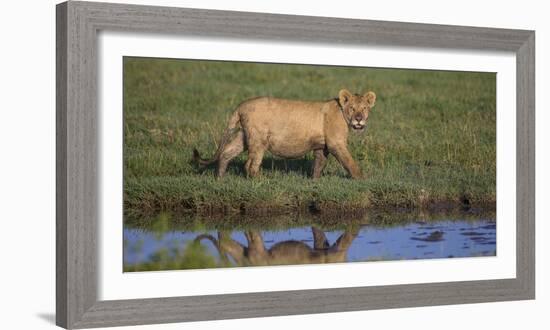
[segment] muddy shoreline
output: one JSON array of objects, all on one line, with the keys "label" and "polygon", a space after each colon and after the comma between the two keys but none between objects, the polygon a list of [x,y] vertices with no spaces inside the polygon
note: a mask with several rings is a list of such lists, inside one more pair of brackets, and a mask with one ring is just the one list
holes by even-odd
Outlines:
[{"label": "muddy shoreline", "polygon": [[375,205],[368,207],[344,203],[322,202],[312,201],[306,204],[302,203],[295,205],[261,205],[247,206],[243,203],[238,208],[227,205],[201,205],[200,209],[186,203],[168,208],[160,206],[149,206],[142,208],[137,208],[132,205],[125,205],[124,212],[126,217],[146,217],[165,212],[179,215],[218,218],[223,218],[239,216],[262,217],[289,215],[328,217],[350,216],[355,217],[371,213],[427,213],[442,214],[465,213],[476,214],[496,212],[496,202],[492,201],[477,202],[473,203],[466,199],[459,200],[431,201],[419,206],[413,205]]},{"label": "muddy shoreline", "polygon": [[492,220],[496,219],[496,204],[468,206],[452,203],[438,203],[420,208],[394,207],[352,208],[348,209],[339,208],[327,209],[320,211],[310,208],[292,210],[281,208],[275,208],[256,209],[252,212],[247,213],[239,212],[220,212],[216,208],[210,212],[193,212],[177,210],[161,210],[153,212],[125,212],[124,217],[125,226],[146,228],[159,225],[184,229],[192,228],[198,225],[216,229],[225,228],[248,228],[252,227],[273,228],[280,228],[313,224],[328,228],[358,225],[376,225],[391,226],[413,221],[435,221],[443,219],[477,219],[482,218]]}]

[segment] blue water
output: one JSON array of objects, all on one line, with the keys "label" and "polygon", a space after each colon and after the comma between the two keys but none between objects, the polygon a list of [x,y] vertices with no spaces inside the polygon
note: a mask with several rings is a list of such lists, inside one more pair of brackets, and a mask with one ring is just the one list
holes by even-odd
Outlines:
[{"label": "blue water", "polygon": [[[336,260],[318,262],[348,262],[390,260],[399,260],[488,256],[496,256],[496,222],[489,220],[463,221],[459,219],[435,222],[413,222],[399,226],[383,227],[365,225],[351,233],[346,233],[348,243],[335,248],[335,242],[346,232],[342,230],[330,231],[322,231],[326,238],[325,249],[314,249],[314,243],[312,227],[301,227],[278,231],[260,231],[249,232],[239,231],[227,232],[228,238],[246,248],[251,245],[246,235],[263,238],[263,246],[269,258],[276,259],[268,252],[276,244],[287,248],[278,250],[277,259],[285,258],[284,254],[303,253],[309,255],[328,254],[337,250],[341,257]],[[177,257],[198,235],[208,234],[217,239],[218,231],[191,232],[172,230],[159,233],[140,229],[124,228],[124,266],[132,265],[154,261],[159,251],[165,251],[165,258]],[[220,253],[212,241],[203,239],[200,243],[210,255],[219,261]],[[247,260],[250,265],[256,264],[254,260]],[[297,244],[287,242],[302,242]],[[245,259],[251,257],[246,254]]]}]

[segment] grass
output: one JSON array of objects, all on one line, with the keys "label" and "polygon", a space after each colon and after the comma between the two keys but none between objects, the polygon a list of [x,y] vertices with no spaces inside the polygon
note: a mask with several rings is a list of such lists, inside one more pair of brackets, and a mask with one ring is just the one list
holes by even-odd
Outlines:
[{"label": "grass", "polygon": [[[126,57],[124,61],[124,199],[126,214],[170,211],[213,214],[312,211],[316,212],[345,211],[388,207],[425,208],[441,205],[464,205],[494,209],[496,196],[496,75],[491,73],[480,73],[290,65],[135,58]],[[246,152],[233,161],[226,177],[221,180],[215,179],[213,166],[201,172],[191,164],[192,149],[196,147],[205,157],[213,154],[228,118],[237,105],[248,98],[263,95],[294,99],[319,100],[334,98],[342,87],[360,93],[370,90],[377,92],[377,103],[369,117],[369,128],[365,135],[351,134],[349,144],[352,155],[364,172],[366,179],[357,181],[351,179],[332,156],[321,180],[313,181],[310,177],[312,154],[297,160],[275,159],[266,154],[260,178],[248,179],[243,172]]]}]

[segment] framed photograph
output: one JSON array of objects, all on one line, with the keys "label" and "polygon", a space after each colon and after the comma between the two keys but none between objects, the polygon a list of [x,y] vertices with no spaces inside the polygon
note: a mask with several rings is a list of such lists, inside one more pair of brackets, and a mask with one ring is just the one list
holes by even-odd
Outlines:
[{"label": "framed photograph", "polygon": [[534,177],[535,31],[436,25],[70,1],[57,5],[57,231],[56,324],[66,328],[83,328],[468,303],[535,299]]}]

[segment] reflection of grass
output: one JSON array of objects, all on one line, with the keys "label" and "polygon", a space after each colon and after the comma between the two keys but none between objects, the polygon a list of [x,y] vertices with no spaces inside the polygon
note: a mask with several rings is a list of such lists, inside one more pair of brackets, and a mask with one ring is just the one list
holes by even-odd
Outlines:
[{"label": "reflection of grass", "polygon": [[166,270],[189,269],[200,269],[221,267],[222,265],[217,262],[214,256],[210,255],[205,247],[199,243],[189,242],[184,249],[169,249],[167,248],[159,250],[150,257],[150,261],[132,265],[124,265],[124,272],[145,271]]},{"label": "reflection of grass", "polygon": [[271,230],[283,230],[288,228],[309,226],[313,225],[326,230],[344,229],[353,226],[369,225],[381,227],[402,225],[415,221],[424,221],[428,222],[446,220],[466,220],[495,219],[495,211],[464,212],[457,210],[450,210],[446,212],[431,213],[420,210],[413,211],[407,210],[400,211],[393,209],[386,211],[375,211],[351,214],[344,217],[340,214],[315,216],[308,214],[302,214],[270,216],[226,216],[212,217],[171,214],[165,212],[156,215],[126,216],[124,225],[128,228],[141,228],[161,233],[157,228],[165,228],[162,230],[179,230],[201,232],[212,230],[246,230],[250,229]]},{"label": "reflection of grass", "polygon": [[[301,210],[314,204],[318,210],[341,208],[346,210],[370,207],[419,207],[440,202],[459,203],[466,202],[474,206],[494,205],[496,181],[496,127],[495,74],[409,70],[303,66],[195,61],[185,61],[126,58],[124,62],[124,198],[126,211],[182,210],[201,213],[229,213],[245,210],[249,212],[260,209]],[[309,154],[305,160],[278,160],[266,155],[262,177],[252,180],[243,177],[242,166],[247,154],[237,157],[224,180],[214,180],[212,167],[200,174],[190,163],[191,151],[195,146],[206,155],[212,154],[229,115],[238,104],[247,98],[263,95],[297,99],[321,100],[333,98],[342,86],[359,93],[369,89],[377,92],[378,100],[370,119],[368,133],[350,137],[350,150],[367,177],[365,181],[350,181],[339,164],[331,157],[323,179],[314,182],[308,178],[312,158]]]}]

